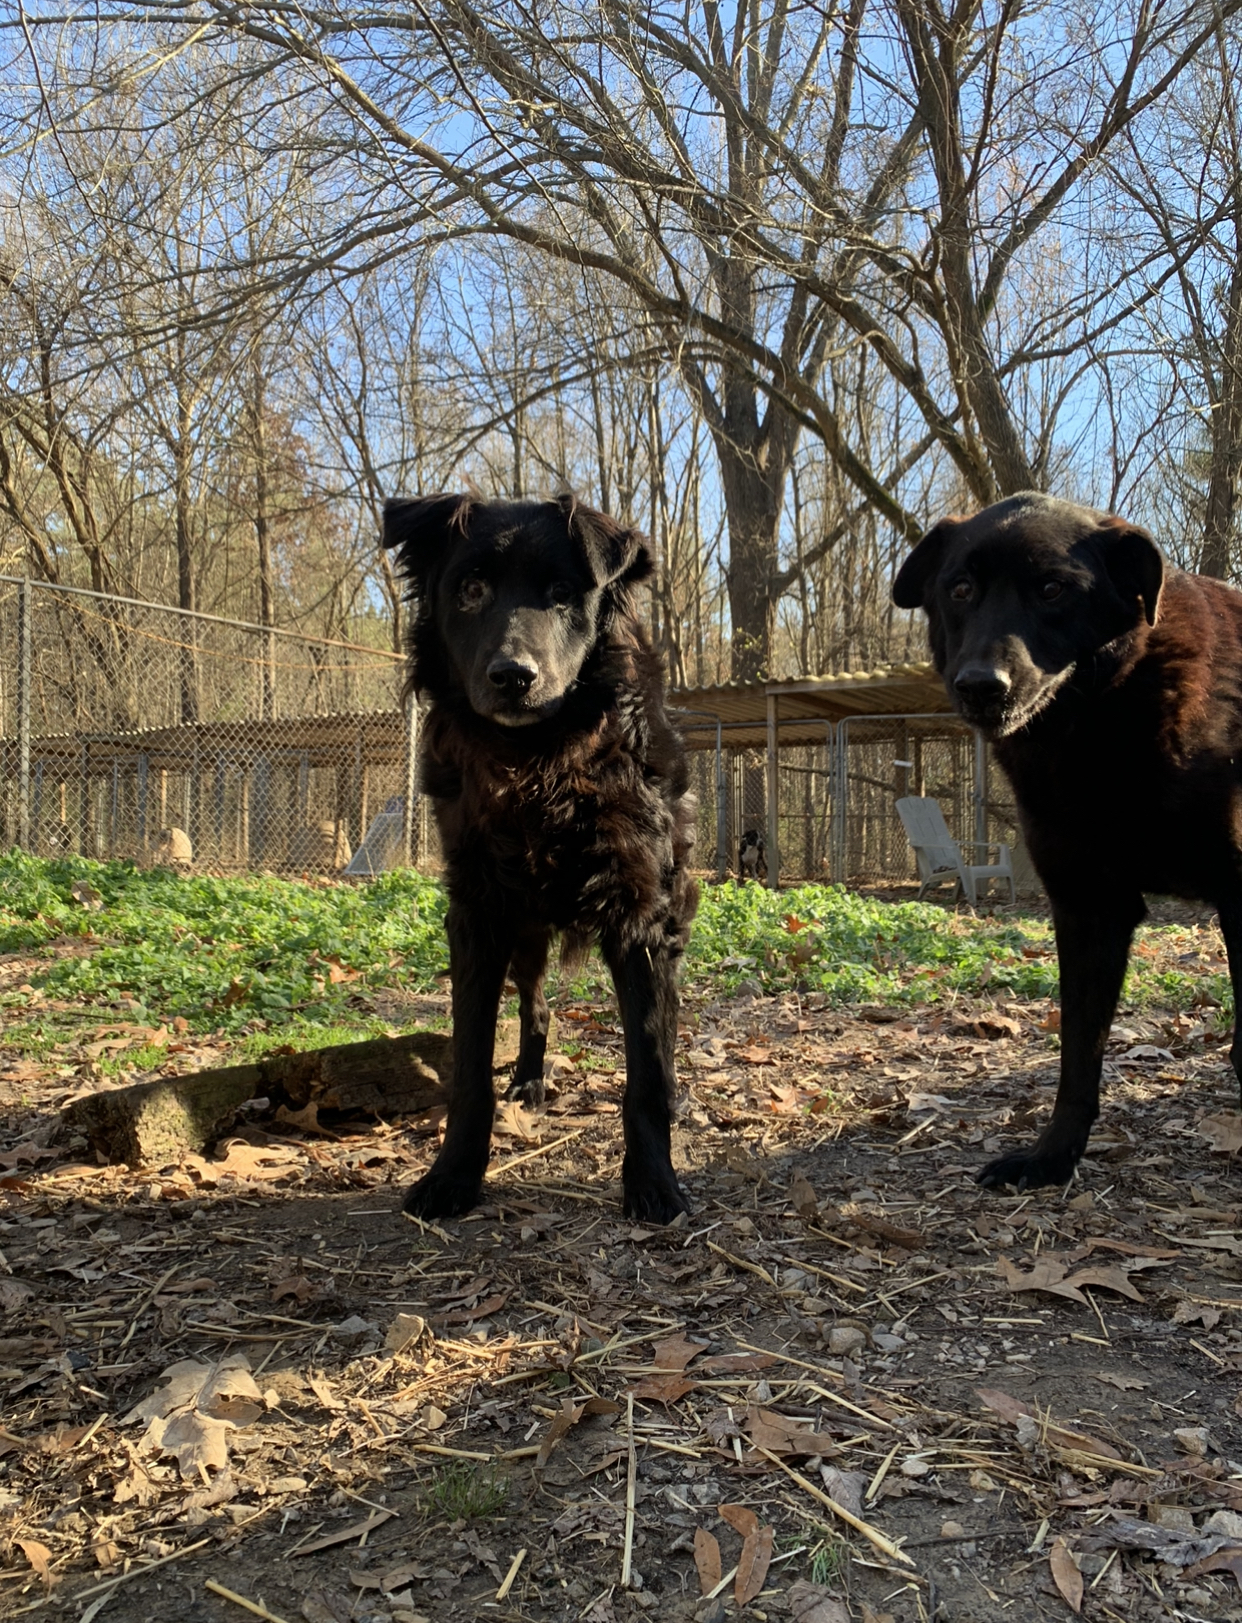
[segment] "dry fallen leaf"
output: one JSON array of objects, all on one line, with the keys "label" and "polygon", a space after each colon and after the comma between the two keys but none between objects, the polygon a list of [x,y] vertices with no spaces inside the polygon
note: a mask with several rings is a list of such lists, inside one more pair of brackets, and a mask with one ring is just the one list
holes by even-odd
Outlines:
[{"label": "dry fallen leaf", "polygon": [[1102,1440],[1077,1430],[1054,1424],[1050,1418],[1038,1415],[1029,1404],[998,1389],[978,1389],[976,1394],[985,1406],[1011,1424],[1017,1425],[1022,1421],[1032,1422],[1041,1440],[1045,1439],[1049,1446],[1123,1463],[1122,1456],[1113,1446]]},{"label": "dry fallen leaf", "polygon": [[695,1358],[705,1350],[703,1344],[690,1341],[679,1331],[678,1334],[655,1343],[653,1350],[653,1371],[680,1373]]},{"label": "dry fallen leaf", "polygon": [[804,1420],[787,1417],[777,1412],[752,1406],[747,1410],[746,1427],[754,1447],[763,1448],[774,1454],[835,1455],[838,1451],[832,1436],[812,1431]]},{"label": "dry fallen leaf", "polygon": [[1063,1538],[1058,1537],[1053,1544],[1049,1553],[1049,1563],[1053,1580],[1062,1597],[1075,1613],[1080,1613],[1084,1592],[1084,1581],[1078,1565]]},{"label": "dry fallen leaf", "polygon": [[47,1587],[51,1588],[55,1581],[50,1571],[50,1562],[52,1558],[52,1551],[45,1545],[35,1540],[19,1539],[15,1541],[22,1550],[34,1571]]},{"label": "dry fallen leaf", "polygon": [[564,1398],[561,1409],[552,1421],[547,1432],[541,1441],[533,1468],[539,1472],[545,1467],[552,1452],[559,1442],[584,1416],[618,1414],[621,1406],[612,1400],[603,1398],[591,1398],[580,1404],[575,1404],[572,1399]]},{"label": "dry fallen leaf", "polygon": [[997,1271],[1014,1293],[1037,1290],[1060,1295],[1085,1306],[1089,1304],[1080,1289],[1065,1283],[1067,1270],[1064,1264],[1045,1258],[1037,1260],[1031,1272],[1025,1274],[1005,1256],[997,1259]]},{"label": "dry fallen leaf", "polygon": [[812,1221],[818,1216],[818,1202],[813,1188],[802,1172],[794,1172],[790,1188],[790,1200],[799,1217],[808,1222]]},{"label": "dry fallen leaf", "polygon": [[739,1561],[735,1583],[735,1600],[739,1606],[745,1606],[755,1599],[763,1588],[772,1557],[774,1530],[771,1526],[755,1528],[745,1535],[743,1546]]},{"label": "dry fallen leaf", "polygon": [[760,1524],[759,1519],[755,1512],[744,1505],[732,1503],[721,1503],[718,1507],[718,1512],[723,1520],[744,1538],[758,1531]]},{"label": "dry fallen leaf", "polygon": [[705,1596],[711,1593],[720,1582],[722,1573],[720,1548],[716,1537],[704,1528],[698,1528],[695,1533],[693,1546],[695,1563],[700,1585],[700,1594]]},{"label": "dry fallen leaf", "polygon": [[1186,1298],[1177,1303],[1172,1316],[1172,1322],[1182,1325],[1187,1325],[1199,1322],[1205,1330],[1212,1330],[1220,1320],[1222,1314],[1219,1310],[1206,1305],[1194,1303]]},{"label": "dry fallen leaf", "polygon": [[1242,1149],[1242,1113],[1225,1113],[1205,1117],[1196,1125],[1195,1132],[1207,1140],[1214,1152],[1233,1155]]},{"label": "dry fallen leaf", "polygon": [[1102,1383],[1122,1391],[1147,1389],[1151,1382],[1125,1374],[1116,1374],[1108,1372],[1094,1374],[1094,1378]]}]

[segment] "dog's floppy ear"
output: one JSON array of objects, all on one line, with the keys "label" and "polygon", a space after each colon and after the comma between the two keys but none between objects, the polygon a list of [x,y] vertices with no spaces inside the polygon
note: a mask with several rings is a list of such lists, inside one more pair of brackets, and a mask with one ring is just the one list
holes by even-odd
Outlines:
[{"label": "dog's floppy ear", "polygon": [[893,582],[892,594],[895,605],[908,609],[918,608],[924,604],[928,585],[940,567],[945,547],[953,529],[964,521],[951,515],[941,520],[922,537],[901,567]]},{"label": "dog's floppy ear", "polygon": [[635,529],[627,529],[605,514],[581,504],[569,493],[556,498],[570,533],[583,547],[596,584],[601,587],[622,579],[628,584],[649,578],[653,567],[643,534]]},{"label": "dog's floppy ear", "polygon": [[1146,621],[1150,626],[1156,623],[1165,574],[1165,561],[1158,545],[1146,529],[1110,514],[1099,526],[1103,560],[1111,581],[1120,596],[1127,602],[1141,600]]},{"label": "dog's floppy ear", "polygon": [[438,494],[411,498],[396,498],[385,501],[383,511],[382,543],[385,548],[396,549],[399,571],[419,589],[443,549],[450,532],[460,533],[465,530],[471,500],[465,495]]}]

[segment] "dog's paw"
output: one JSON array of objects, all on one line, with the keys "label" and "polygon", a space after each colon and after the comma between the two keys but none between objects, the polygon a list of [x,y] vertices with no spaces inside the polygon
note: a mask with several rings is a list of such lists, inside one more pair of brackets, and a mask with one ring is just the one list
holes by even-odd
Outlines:
[{"label": "dog's paw", "polygon": [[546,1100],[546,1090],[544,1081],[540,1076],[522,1081],[514,1080],[507,1089],[504,1096],[507,1100],[516,1100],[529,1107],[542,1106]]},{"label": "dog's paw", "polygon": [[638,1221],[660,1225],[670,1224],[681,1214],[690,1212],[690,1204],[675,1178],[624,1185],[624,1217]]},{"label": "dog's paw", "polygon": [[1012,1186],[1020,1193],[1027,1189],[1067,1184],[1072,1176],[1079,1157],[1069,1150],[1041,1150],[1037,1147],[1027,1151],[1017,1151],[991,1160],[977,1175],[977,1183],[986,1188],[997,1188],[1007,1185]]},{"label": "dog's paw", "polygon": [[480,1201],[481,1187],[480,1181],[439,1172],[433,1168],[409,1189],[401,1208],[405,1214],[415,1218],[435,1219],[459,1216],[471,1210]]}]

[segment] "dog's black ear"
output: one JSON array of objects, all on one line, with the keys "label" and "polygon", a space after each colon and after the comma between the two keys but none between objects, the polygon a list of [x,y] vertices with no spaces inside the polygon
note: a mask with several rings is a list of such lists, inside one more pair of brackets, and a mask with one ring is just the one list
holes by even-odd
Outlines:
[{"label": "dog's black ear", "polygon": [[892,594],[895,605],[908,609],[920,608],[925,601],[928,585],[940,567],[946,543],[952,532],[963,520],[950,516],[940,521],[922,537],[900,568],[893,582]]},{"label": "dog's black ear", "polygon": [[1146,529],[1110,514],[1099,527],[1104,563],[1113,586],[1126,602],[1141,600],[1147,625],[1156,624],[1166,569],[1165,560],[1157,543]]},{"label": "dog's black ear", "polygon": [[443,550],[450,534],[465,531],[471,499],[464,495],[437,494],[412,498],[396,498],[385,501],[383,511],[382,543],[385,548],[396,549],[399,571],[418,588]]},{"label": "dog's black ear", "polygon": [[556,498],[570,533],[583,547],[596,584],[601,587],[622,579],[627,583],[634,583],[649,577],[654,567],[642,533],[635,529],[627,529],[605,514],[581,504],[569,493]]}]

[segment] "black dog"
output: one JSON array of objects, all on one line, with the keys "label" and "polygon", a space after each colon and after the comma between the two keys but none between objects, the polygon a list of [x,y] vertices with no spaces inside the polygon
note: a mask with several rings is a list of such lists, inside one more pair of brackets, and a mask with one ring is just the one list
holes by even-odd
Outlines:
[{"label": "black dog", "polygon": [[[1098,1107],[1103,1052],[1124,977],[1133,930],[1145,915],[1144,891],[1206,900],[1218,909],[1237,1006],[1242,1009],[1242,595],[1216,581],[1171,570],[1148,532],[1114,517],[1030,492],[997,503],[970,519],[946,518],[923,538],[895,577],[896,604],[926,609],[934,659],[959,713],[995,741],[995,754],[1013,786],[1030,853],[1052,902],[1060,970],[1062,1012],[1060,1085],[1051,1121],[1032,1149],[1000,1157],[982,1170],[981,1182],[1031,1187],[1067,1181],[1085,1147]],[[1235,1025],[1231,1062],[1242,1079],[1242,1044]]]},{"label": "black dog", "polygon": [[739,843],[738,864],[738,874],[741,881],[763,879],[767,879],[767,870],[765,844],[758,832],[752,829],[743,834]]},{"label": "black dog", "polygon": [[688,1207],[671,1165],[670,1140],[677,1013],[676,975],[698,899],[687,867],[695,825],[683,747],[664,711],[660,663],[635,615],[632,589],[652,572],[642,536],[566,497],[554,502],[478,502],[456,495],[387,502],[383,538],[412,584],[411,686],[432,699],[422,741],[422,784],[432,798],[446,862],[455,1059],[445,1140],[434,1166],[407,1194],[405,1211],[427,1217],[458,1215],[477,1203],[488,1158],[494,1107],[492,1076],[495,1021],[506,972],[511,972],[520,996],[520,1051],[510,1095],[540,1103],[549,1009],[542,990],[551,936],[557,931],[571,961],[597,940],[614,980],[624,1029],[627,1081],[623,1104],[625,1212],[633,1217],[666,1223]]}]

